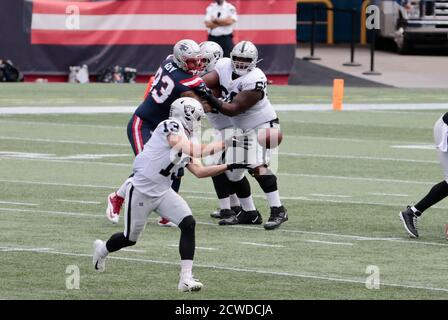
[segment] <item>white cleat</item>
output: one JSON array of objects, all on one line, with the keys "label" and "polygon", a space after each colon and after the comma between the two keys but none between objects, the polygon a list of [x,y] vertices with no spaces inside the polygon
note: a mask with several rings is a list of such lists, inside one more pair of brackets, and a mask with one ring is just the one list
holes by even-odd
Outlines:
[{"label": "white cleat", "polygon": [[105,268],[105,263],[106,257],[102,257],[100,253],[99,252],[99,247],[103,245],[104,241],[98,239],[94,241],[94,243],[93,248],[94,246],[93,255],[93,265],[95,270],[99,272],[104,272]]},{"label": "white cleat", "polygon": [[179,282],[178,289],[181,292],[189,292],[200,291],[203,286],[203,284],[192,278],[188,278],[184,279],[181,278]]}]

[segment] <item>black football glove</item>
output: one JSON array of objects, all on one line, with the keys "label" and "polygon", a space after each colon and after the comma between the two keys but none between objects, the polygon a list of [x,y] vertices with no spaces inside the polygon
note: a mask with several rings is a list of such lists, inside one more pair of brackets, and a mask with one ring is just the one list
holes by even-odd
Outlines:
[{"label": "black football glove", "polygon": [[222,101],[214,96],[212,92],[205,84],[206,83],[201,83],[201,84],[193,89],[194,91],[200,98],[205,100],[212,108],[212,112],[219,112],[219,111],[222,107],[223,101]]},{"label": "black football glove", "polygon": [[243,163],[230,163],[232,164],[227,164],[227,170],[229,170],[231,171],[235,169],[249,169],[250,165],[251,164]]}]

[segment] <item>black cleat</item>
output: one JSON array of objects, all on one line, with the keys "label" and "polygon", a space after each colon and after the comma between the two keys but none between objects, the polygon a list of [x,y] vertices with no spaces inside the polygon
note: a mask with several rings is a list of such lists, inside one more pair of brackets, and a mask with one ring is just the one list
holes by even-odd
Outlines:
[{"label": "black cleat", "polygon": [[233,215],[235,215],[235,213],[233,210],[229,209],[223,209],[215,211],[209,215],[213,218],[216,218],[223,219],[231,217]]},{"label": "black cleat", "polygon": [[226,219],[221,220],[219,221],[219,225],[227,225],[246,224],[261,224],[262,222],[262,217],[258,210],[251,211],[247,211],[241,210],[239,213],[232,216]]},{"label": "black cleat", "polygon": [[419,237],[417,229],[417,218],[422,214],[419,212],[415,213],[412,211],[410,206],[407,206],[406,210],[400,212],[399,215],[400,219],[403,223],[405,229],[408,234],[413,238],[417,238]]},{"label": "black cleat", "polygon": [[282,206],[278,207],[271,207],[271,213],[267,223],[263,227],[267,230],[272,230],[277,228],[284,222],[288,220],[288,216],[287,211],[284,207],[285,206]]}]

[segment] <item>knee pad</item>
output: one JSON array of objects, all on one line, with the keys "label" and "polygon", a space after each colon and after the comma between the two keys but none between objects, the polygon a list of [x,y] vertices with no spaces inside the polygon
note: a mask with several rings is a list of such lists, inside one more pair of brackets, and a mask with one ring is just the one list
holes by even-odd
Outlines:
[{"label": "knee pad", "polygon": [[182,230],[180,231],[193,230],[195,229],[196,222],[193,216],[191,215],[190,215],[186,217],[180,222],[179,227]]},{"label": "knee pad", "polygon": [[235,182],[237,182],[244,178],[244,175],[245,169],[235,169],[231,171],[227,170],[225,173],[230,181]]},{"label": "knee pad", "polygon": [[258,182],[260,186],[265,193],[269,193],[272,192],[277,191],[278,187],[277,186],[277,179],[275,175],[271,174],[266,174],[268,175],[255,176],[255,178]]}]

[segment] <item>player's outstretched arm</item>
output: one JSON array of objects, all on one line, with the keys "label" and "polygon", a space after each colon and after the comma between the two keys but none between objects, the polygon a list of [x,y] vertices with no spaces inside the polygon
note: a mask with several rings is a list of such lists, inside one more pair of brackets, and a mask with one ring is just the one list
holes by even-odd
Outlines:
[{"label": "player's outstretched arm", "polygon": [[198,178],[203,178],[215,176],[223,173],[228,170],[248,168],[249,166],[248,164],[240,163],[226,164],[207,166],[203,166],[198,159],[194,159],[187,165],[187,169],[192,173]]},{"label": "player's outstretched arm", "polygon": [[174,134],[167,135],[167,138],[170,146],[176,150],[190,156],[196,158],[200,158],[212,155],[217,152],[221,151],[229,147],[240,147],[248,150],[252,142],[243,135],[237,136],[233,136],[226,140],[220,141],[215,142],[207,144],[200,144],[194,143],[189,140],[183,136]]},{"label": "player's outstretched arm", "polygon": [[239,93],[233,98],[231,102],[225,102],[215,97],[209,87],[203,85],[196,88],[195,87],[195,91],[198,96],[209,104],[213,110],[224,114],[230,116],[235,116],[244,112],[253,106],[262,99],[264,95],[263,91],[259,90],[246,90]]},{"label": "player's outstretched arm", "polygon": [[190,156],[190,157],[199,158],[214,154],[215,153],[224,150],[226,146],[225,141],[220,141],[208,144],[200,144],[194,143],[189,140],[183,136],[179,135],[171,134],[167,136],[169,145],[176,150]]}]

